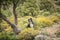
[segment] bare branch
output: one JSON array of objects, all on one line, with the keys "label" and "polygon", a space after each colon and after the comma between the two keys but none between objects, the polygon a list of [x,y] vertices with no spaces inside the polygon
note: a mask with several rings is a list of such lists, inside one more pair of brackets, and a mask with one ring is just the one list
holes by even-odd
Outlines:
[{"label": "bare branch", "polygon": [[5,14],[4,16],[1,12],[0,14],[0,18],[1,18],[5,21],[10,25],[12,26],[10,27],[14,29],[12,30],[17,34],[21,31],[19,30],[18,30],[17,26],[9,21],[5,16]]}]

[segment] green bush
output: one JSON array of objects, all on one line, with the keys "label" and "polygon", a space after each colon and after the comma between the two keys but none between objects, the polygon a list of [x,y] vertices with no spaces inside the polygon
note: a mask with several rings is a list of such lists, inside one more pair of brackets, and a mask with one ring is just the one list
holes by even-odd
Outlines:
[{"label": "green bush", "polygon": [[39,31],[40,30],[35,30],[31,28],[27,28],[23,30],[21,31],[23,32],[19,33],[18,38],[21,40],[33,40],[36,35],[38,35]]},{"label": "green bush", "polygon": [[51,20],[47,17],[41,16],[43,17],[40,17],[36,18],[35,22],[37,26],[41,28],[48,27],[53,25],[53,21]]},{"label": "green bush", "polygon": [[46,12],[42,12],[41,15],[46,16],[48,16],[52,14],[48,11],[44,11]]},{"label": "green bush", "polygon": [[6,32],[0,32],[0,40],[17,40],[16,35],[15,37],[14,33],[11,33],[7,34]]}]

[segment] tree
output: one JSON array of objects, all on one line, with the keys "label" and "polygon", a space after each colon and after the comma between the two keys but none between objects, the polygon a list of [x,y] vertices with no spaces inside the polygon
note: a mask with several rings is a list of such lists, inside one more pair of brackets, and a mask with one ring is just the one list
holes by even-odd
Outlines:
[{"label": "tree", "polygon": [[[7,22],[7,23],[11,25],[11,27],[16,34],[17,34],[22,30],[18,30],[17,25],[17,18],[16,9],[15,11],[16,7],[17,3],[16,5],[14,0],[0,0],[0,18]],[[4,7],[5,5],[6,4],[3,5],[4,2],[8,4],[8,2],[13,3],[13,12],[15,19],[15,23],[14,24],[9,21],[6,17],[6,16],[2,14],[1,9],[2,4]],[[18,0],[17,4],[19,2]]]},{"label": "tree", "polygon": [[46,10],[52,12],[57,12],[58,10],[59,9],[60,9],[59,3],[60,1],[58,0],[40,0],[40,10]]},{"label": "tree", "polygon": [[17,17],[16,8],[19,1],[20,0],[12,0],[13,6],[13,12],[15,19],[14,17],[15,21],[16,26],[17,24]]}]

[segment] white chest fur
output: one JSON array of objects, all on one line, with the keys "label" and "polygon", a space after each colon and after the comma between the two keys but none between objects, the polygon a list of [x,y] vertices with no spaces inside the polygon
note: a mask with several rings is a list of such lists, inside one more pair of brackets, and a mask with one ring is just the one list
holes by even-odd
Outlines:
[{"label": "white chest fur", "polygon": [[33,24],[30,24],[30,27],[33,28]]}]

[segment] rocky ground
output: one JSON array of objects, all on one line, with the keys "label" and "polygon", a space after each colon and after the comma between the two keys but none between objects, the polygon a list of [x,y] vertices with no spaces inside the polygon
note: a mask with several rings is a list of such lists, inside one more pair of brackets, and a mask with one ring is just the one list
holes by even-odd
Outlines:
[{"label": "rocky ground", "polygon": [[60,35],[57,35],[57,32],[60,32],[60,24],[55,24],[51,27],[47,27],[40,30],[39,35],[38,34],[35,38],[35,40],[60,40]]}]

